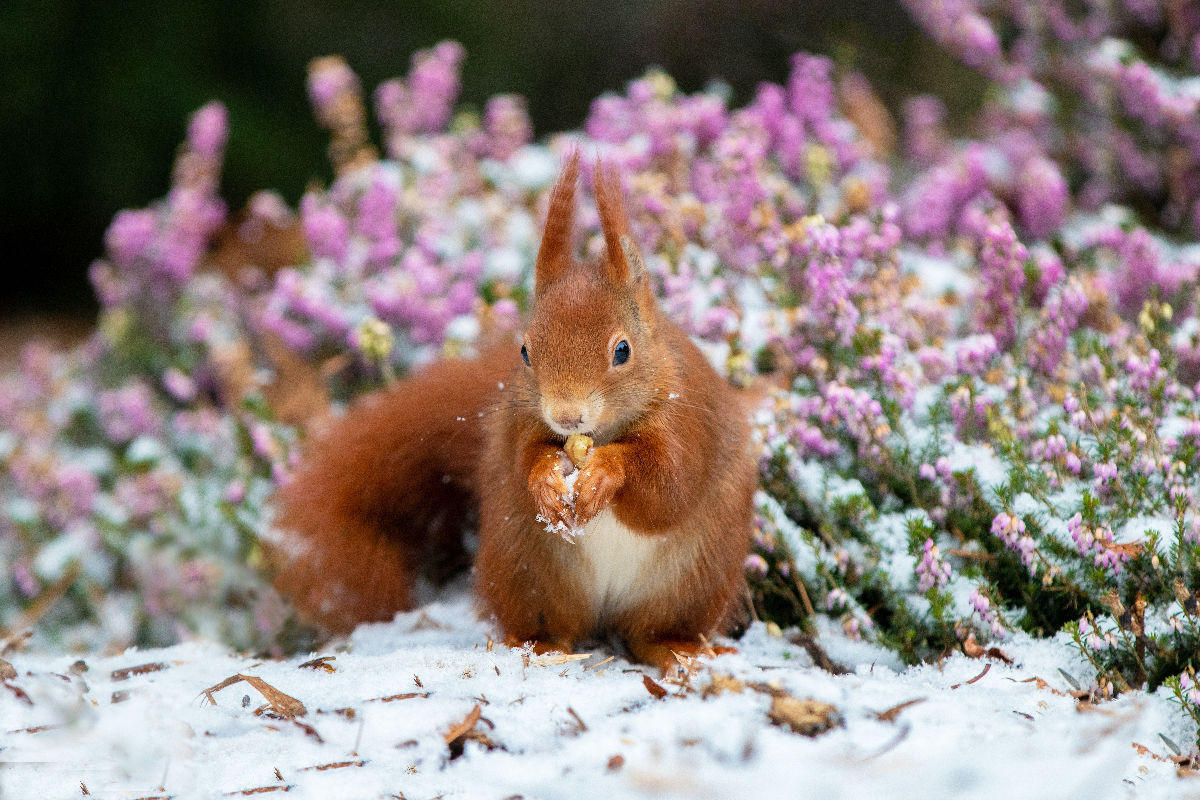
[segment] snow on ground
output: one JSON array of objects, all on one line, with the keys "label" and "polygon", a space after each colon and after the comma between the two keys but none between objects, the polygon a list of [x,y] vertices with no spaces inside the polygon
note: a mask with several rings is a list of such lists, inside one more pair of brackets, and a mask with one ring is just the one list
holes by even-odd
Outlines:
[{"label": "snow on ground", "polygon": [[[1097,707],[1078,705],[1058,667],[1080,678],[1090,673],[1064,641],[1021,638],[1003,645],[1015,665],[954,655],[935,665],[902,670],[887,652],[824,630],[818,638],[827,653],[853,671],[839,676],[816,667],[805,650],[755,624],[731,654],[704,661],[687,687],[613,655],[605,644],[580,661],[489,645],[490,625],[477,621],[466,592],[455,592],[386,624],[363,626],[339,647],[283,661],[249,659],[214,645],[196,643],[103,657],[64,655],[10,654],[17,676],[0,689],[0,798],[246,797],[288,791],[288,797],[523,798],[658,797],[741,798],[997,797],[1012,798],[1200,798],[1200,779],[1177,777],[1174,764],[1137,751],[1136,742],[1159,756],[1171,754],[1159,733],[1179,741],[1186,735],[1181,716],[1164,696],[1133,693]],[[836,705],[843,724],[811,739],[768,721],[773,694],[784,693]],[[307,713],[293,721],[254,713],[265,697],[244,681],[213,693],[214,706],[203,691],[240,672],[303,703]],[[481,716],[461,756],[453,759],[444,737],[479,705]],[[715,673],[734,675],[744,690],[703,696]],[[332,672],[300,665],[317,656],[331,656]],[[643,679],[647,674],[670,693],[656,700]],[[877,715],[912,700],[888,721]],[[162,666],[154,671],[116,672],[148,664]]]}]

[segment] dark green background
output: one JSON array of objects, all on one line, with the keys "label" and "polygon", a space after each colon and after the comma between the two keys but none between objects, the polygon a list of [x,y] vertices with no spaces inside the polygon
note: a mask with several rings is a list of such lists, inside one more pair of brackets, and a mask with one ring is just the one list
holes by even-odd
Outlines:
[{"label": "dark green background", "polygon": [[760,80],[785,81],[790,54],[801,49],[824,53],[866,72],[895,114],[904,95],[931,90],[948,96],[952,109],[968,106],[978,86],[919,34],[898,3],[863,0],[800,2],[718,0],[602,3],[591,0],[471,0],[325,3],[314,0],[141,0],[99,2],[8,0],[0,16],[0,230],[7,245],[0,313],[42,309],[90,311],[92,301],[85,268],[101,252],[103,231],[118,209],[143,206],[167,191],[172,160],[190,112],[211,98],[223,100],[230,112],[231,136],[222,187],[232,208],[257,189],[276,188],[293,204],[308,181],[328,179],[324,136],[312,120],[305,93],[305,66],[313,56],[337,53],[346,57],[369,91],[384,79],[406,73],[410,54],[443,38],[457,39],[467,48],[462,102],[479,107],[494,92],[516,92],[526,96],[538,135],[581,125],[593,97],[617,89],[652,65],[664,66],[689,92],[720,76],[735,89],[735,102],[744,103]]}]

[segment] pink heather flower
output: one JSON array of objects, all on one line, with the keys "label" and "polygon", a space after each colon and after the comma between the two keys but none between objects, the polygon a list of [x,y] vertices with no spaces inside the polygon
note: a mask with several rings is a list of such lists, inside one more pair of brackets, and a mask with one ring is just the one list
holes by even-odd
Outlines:
[{"label": "pink heather flower", "polygon": [[224,150],[228,135],[228,116],[224,105],[219,102],[213,101],[202,107],[194,113],[190,121],[187,137],[188,146],[196,153],[210,160],[217,160]]},{"label": "pink heather flower", "polygon": [[253,422],[248,425],[248,430],[255,455],[264,460],[273,462],[279,459],[282,454],[282,449],[266,425],[258,422]]},{"label": "pink heather flower", "polygon": [[1080,618],[1078,625],[1080,637],[1088,649],[1097,652],[1106,650],[1116,645],[1116,640],[1111,632],[1100,633],[1091,623],[1088,617]]},{"label": "pink heather flower", "polygon": [[1000,353],[996,338],[991,334],[986,333],[965,338],[960,341],[955,351],[955,366],[957,373],[980,376],[985,375],[990,367],[992,360]]},{"label": "pink heather flower", "polygon": [[1193,545],[1200,544],[1200,516],[1193,515],[1184,530],[1183,537],[1185,541]]},{"label": "pink heather flower", "polygon": [[1031,537],[1027,535],[1025,523],[1020,519],[1005,512],[1000,512],[993,520],[991,527],[992,534],[998,537],[1006,547],[1019,555],[1021,561],[1031,574],[1036,574],[1034,557],[1035,545]]},{"label": "pink heather flower", "polygon": [[1095,566],[1107,569],[1115,575],[1120,573],[1122,565],[1130,559],[1128,555],[1110,547],[1114,541],[1114,536],[1111,530],[1105,526],[1093,528],[1083,525],[1081,514],[1077,513],[1067,522],[1068,531],[1080,554],[1084,556],[1091,556]]},{"label": "pink heather flower", "polygon": [[487,156],[502,161],[507,160],[519,149],[532,141],[533,133],[524,98],[517,95],[497,95],[488,100],[484,114],[484,126],[488,139]]},{"label": "pink heather flower", "polygon": [[1069,197],[1066,181],[1054,163],[1047,158],[1039,156],[1028,160],[1018,176],[1017,201],[1021,223],[1034,238],[1043,238],[1058,230],[1065,219]]},{"label": "pink heather flower", "polygon": [[313,256],[317,258],[328,258],[342,264],[348,251],[350,227],[349,223],[333,205],[323,201],[317,194],[309,192],[301,199],[300,210],[302,223],[306,239]]},{"label": "pink heather flower", "polygon": [[969,66],[980,70],[990,77],[997,79],[1004,77],[1004,65],[999,38],[986,19],[975,10],[975,4],[961,0],[904,0],[904,4],[930,36]]},{"label": "pink heather flower", "polygon": [[95,499],[99,489],[99,481],[93,473],[76,464],[62,463],[55,466],[49,478],[50,491],[45,511],[50,524],[59,528],[67,526],[71,522],[86,517],[93,511]]},{"label": "pink heather flower", "polygon": [[759,554],[755,553],[751,553],[746,558],[743,565],[745,572],[750,576],[761,579],[768,574],[769,566],[765,559]]},{"label": "pink heather flower", "polygon": [[945,128],[946,110],[940,99],[930,95],[923,95],[907,100],[904,107],[904,142],[906,154],[916,167],[928,168],[945,155],[949,145],[948,133]]},{"label": "pink heather flower", "polygon": [[516,330],[520,324],[520,310],[516,302],[508,298],[504,298],[496,301],[492,307],[492,320],[498,331]]},{"label": "pink heather flower", "polygon": [[684,97],[679,102],[679,113],[673,123],[690,132],[698,148],[703,149],[711,145],[725,129],[728,124],[728,114],[724,100],[715,94],[700,93]]},{"label": "pink heather flower", "polygon": [[1119,256],[1122,267],[1117,274],[1117,295],[1121,310],[1127,314],[1137,314],[1149,295],[1149,288],[1159,283],[1160,267],[1162,259],[1160,243],[1144,228],[1139,227],[1124,237],[1120,245]]},{"label": "pink heather flower", "polygon": [[858,324],[860,312],[853,302],[850,266],[840,253],[841,233],[837,227],[827,222],[809,225],[802,247],[805,260],[803,276],[809,293],[809,306],[819,326],[823,329],[837,334],[839,341],[844,345],[849,345]]},{"label": "pink heather flower", "polygon": [[844,589],[837,587],[828,592],[825,599],[825,608],[830,611],[846,607],[851,603],[849,596]]},{"label": "pink heather flower", "polygon": [[431,49],[418,51],[411,58],[409,74],[406,79],[387,81],[379,86],[375,94],[377,115],[389,141],[389,152],[397,153],[396,139],[411,135],[437,133],[443,131],[449,121],[460,90],[459,72],[465,52],[457,42],[443,41]]},{"label": "pink heather flower", "polygon": [[158,222],[155,213],[148,209],[143,210],[127,210],[119,212],[114,218],[105,235],[105,244],[110,258],[120,267],[127,267],[139,258],[146,257],[157,232]]},{"label": "pink heather flower", "polygon": [[21,594],[28,598],[34,596],[38,593],[40,586],[29,565],[24,562],[18,561],[13,564],[12,571],[12,577],[14,582]]},{"label": "pink heather flower", "polygon": [[983,289],[981,298],[982,322],[996,338],[998,346],[1006,350],[1014,341],[1016,330],[1016,319],[1021,303],[1021,293],[1025,283],[1024,262],[1028,255],[1025,247],[1017,238],[1011,226],[1006,221],[989,225],[980,244],[978,259]]},{"label": "pink heather flower", "polygon": [[452,41],[442,41],[430,50],[418,51],[413,57],[408,79],[413,104],[417,112],[417,132],[432,133],[443,130],[448,123],[460,90],[460,68],[466,52],[461,45]]},{"label": "pink heather flower", "polygon": [[835,97],[832,79],[833,62],[826,58],[798,52],[792,59],[792,67],[787,86],[788,103],[793,113],[803,121],[809,125],[828,120],[835,110]]},{"label": "pink heather flower", "polygon": [[307,80],[309,97],[319,119],[326,125],[334,116],[334,102],[343,92],[352,92],[356,94],[360,91],[360,84],[357,76],[342,59],[321,59],[310,72]]},{"label": "pink heather flower", "polygon": [[97,400],[101,426],[109,440],[118,444],[124,444],[141,435],[153,434],[158,431],[161,423],[153,407],[153,398],[149,389],[143,383],[135,382],[117,390],[101,393]]},{"label": "pink heather flower", "polygon": [[992,608],[990,600],[978,585],[969,596],[968,601],[972,607],[975,614],[979,616],[981,622],[989,626],[989,631],[992,636],[999,639],[1005,638],[1006,632],[1000,622],[999,617]]},{"label": "pink heather flower", "polygon": [[936,383],[942,380],[950,371],[950,363],[949,358],[943,348],[924,346],[915,354],[924,376],[930,383]]},{"label": "pink heather flower", "polygon": [[1067,353],[1070,337],[1079,326],[1080,320],[1087,310],[1087,295],[1082,286],[1074,277],[1052,289],[1039,316],[1037,329],[1033,331],[1032,360],[1034,366],[1047,377],[1053,378]]},{"label": "pink heather flower", "polygon": [[968,13],[960,17],[954,31],[954,43],[958,45],[960,56],[968,66],[979,68],[986,67],[998,61],[1000,56],[1000,39],[985,18],[975,13]]},{"label": "pink heather flower", "polygon": [[944,586],[948,581],[951,573],[951,569],[949,564],[940,560],[940,554],[939,550],[931,538],[927,538],[923,545],[921,557],[915,569],[919,579],[918,586],[918,591],[924,593],[936,587]]},{"label": "pink heather flower", "polygon": [[165,371],[162,376],[163,386],[172,397],[180,402],[189,402],[196,398],[196,384],[191,378],[180,370],[172,367]]},{"label": "pink heather flower", "polygon": [[1132,355],[1126,360],[1124,366],[1129,376],[1131,388],[1143,393],[1149,393],[1153,388],[1167,379],[1167,372],[1160,366],[1161,355],[1156,348],[1152,348],[1144,359]]},{"label": "pink heather flower", "polygon": [[1066,271],[1061,258],[1051,249],[1043,245],[1034,246],[1031,251],[1038,273],[1038,281],[1034,293],[1034,302],[1042,305],[1046,300],[1051,290],[1065,279]]},{"label": "pink heather flower", "polygon": [[[359,199],[356,231],[369,242],[368,259],[378,264],[390,261],[398,255],[402,246],[399,238],[396,217],[399,201],[399,186],[395,176],[381,169],[376,169],[369,185]],[[335,230],[329,232],[336,235]]]},{"label": "pink heather flower", "polygon": [[150,472],[123,476],[118,479],[113,491],[113,497],[135,520],[146,520],[170,508],[177,493],[179,482],[178,477],[155,470]]},{"label": "pink heather flower", "polygon": [[1198,688],[1190,673],[1186,671],[1179,676],[1179,684],[1181,692],[1186,700],[1193,705],[1200,706],[1200,688]]}]

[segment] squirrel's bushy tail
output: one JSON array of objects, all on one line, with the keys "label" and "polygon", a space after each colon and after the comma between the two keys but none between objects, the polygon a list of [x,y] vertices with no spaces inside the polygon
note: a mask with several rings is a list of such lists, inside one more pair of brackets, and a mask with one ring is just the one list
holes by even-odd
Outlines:
[{"label": "squirrel's bushy tail", "polygon": [[500,398],[499,385],[510,369],[512,347],[487,350],[479,360],[448,360],[437,362],[387,390],[367,397],[338,419],[332,420],[308,442],[301,465],[277,495],[275,526],[283,535],[273,554],[277,567],[276,587],[291,598],[302,615],[336,632],[346,632],[362,621],[385,620],[412,606],[411,594],[417,571],[426,568],[445,575],[466,563],[461,534],[477,512],[477,464],[483,445],[483,418]]}]

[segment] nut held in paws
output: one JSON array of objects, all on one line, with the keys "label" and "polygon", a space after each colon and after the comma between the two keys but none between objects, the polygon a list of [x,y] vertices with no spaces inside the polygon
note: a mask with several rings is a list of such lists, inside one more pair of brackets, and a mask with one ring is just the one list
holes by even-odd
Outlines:
[{"label": "nut held in paws", "polygon": [[593,445],[593,439],[588,436],[580,434],[573,434],[568,437],[564,446],[564,451],[578,469],[587,461],[588,452]]}]

